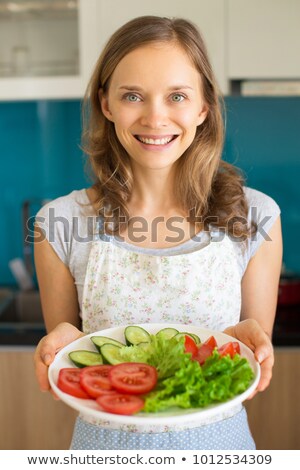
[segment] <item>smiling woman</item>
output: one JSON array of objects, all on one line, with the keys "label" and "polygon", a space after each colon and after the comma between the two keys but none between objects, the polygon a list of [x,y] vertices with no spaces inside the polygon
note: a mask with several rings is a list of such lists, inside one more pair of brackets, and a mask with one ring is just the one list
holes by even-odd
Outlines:
[{"label": "smiling woman", "polygon": [[[99,59],[87,90],[85,105],[83,142],[93,173],[94,185],[86,190],[75,191],[44,206],[40,212],[35,247],[35,259],[45,319],[49,333],[39,343],[35,356],[37,375],[42,390],[49,390],[48,369],[59,350],[82,335],[80,321],[85,334],[120,325],[175,323],[187,325],[196,325],[216,331],[224,331],[250,347],[261,365],[261,375],[255,392],[264,390],[270,382],[273,363],[272,334],[282,253],[279,208],[270,197],[246,187],[238,170],[221,160],[223,140],[222,102],[202,37],[194,25],[186,20],[148,16],[134,19],[123,26],[111,37]],[[84,413],[78,418],[72,443],[73,449],[251,449],[255,447],[248,425],[245,409],[240,405],[217,415],[215,422],[204,425],[198,420],[193,427],[180,428],[175,420],[172,429],[164,427],[154,434],[149,427],[113,425],[110,415],[99,424]],[[94,219],[90,242],[84,243],[73,236],[78,227],[86,234],[87,220],[92,215]],[[67,240],[61,222],[63,217],[68,219],[72,237]],[[55,220],[60,223],[51,226],[50,209],[55,209]],[[132,238],[132,228],[143,236]]]}]

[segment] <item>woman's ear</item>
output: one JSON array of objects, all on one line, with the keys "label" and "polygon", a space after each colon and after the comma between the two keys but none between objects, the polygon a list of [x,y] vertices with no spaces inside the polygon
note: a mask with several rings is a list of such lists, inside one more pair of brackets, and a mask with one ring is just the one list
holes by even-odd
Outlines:
[{"label": "woman's ear", "polygon": [[202,124],[205,120],[207,116],[208,112],[208,105],[206,104],[204,104],[199,114],[198,119],[198,124],[197,124],[198,126]]},{"label": "woman's ear", "polygon": [[98,95],[102,111],[102,112],[107,119],[112,122],[114,122],[113,119],[112,115],[109,109],[108,97],[107,94],[106,95],[101,87],[98,92]]}]

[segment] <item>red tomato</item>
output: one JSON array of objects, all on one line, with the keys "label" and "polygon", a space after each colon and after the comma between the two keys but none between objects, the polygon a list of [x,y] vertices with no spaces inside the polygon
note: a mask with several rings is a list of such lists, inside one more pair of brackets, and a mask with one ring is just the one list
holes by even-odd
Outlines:
[{"label": "red tomato", "polygon": [[207,344],[208,345],[214,349],[216,346],[217,348],[217,342],[214,336],[210,336],[203,344]]},{"label": "red tomato", "polygon": [[234,342],[230,342],[226,343],[219,348],[218,351],[219,352],[221,356],[226,356],[224,355],[229,354],[231,358],[233,358],[235,354],[240,354],[240,344],[236,341],[232,341]]},{"label": "red tomato", "polygon": [[194,340],[190,336],[186,335],[185,334],[184,347],[185,353],[191,353],[193,357],[196,353],[197,353],[198,349],[197,345]]},{"label": "red tomato", "polygon": [[154,366],[142,363],[122,363],[112,367],[109,373],[109,378],[112,385],[117,391],[122,393],[139,394],[147,393],[154,388],[157,382],[157,372]]},{"label": "red tomato", "polygon": [[204,363],[209,356],[211,356],[212,353],[214,349],[214,347],[208,344],[203,343],[198,347],[198,351],[197,352],[193,358],[194,359],[200,363],[200,365],[204,364]]},{"label": "red tomato", "polygon": [[113,366],[109,365],[99,365],[97,366],[87,366],[80,370],[80,383],[82,387],[91,397],[95,398],[100,395],[102,390],[112,390],[112,385],[109,378],[109,373]]},{"label": "red tomato", "polygon": [[232,342],[232,344],[234,349],[234,353],[236,354],[240,354],[240,346],[239,342],[236,341]]},{"label": "red tomato", "polygon": [[59,371],[59,373],[57,385],[60,390],[75,397],[80,398],[88,399],[90,397],[80,385],[80,369],[76,368],[64,368]]},{"label": "red tomato", "polygon": [[139,397],[134,395],[130,395],[117,393],[115,394],[105,395],[97,398],[96,400],[100,407],[105,411],[116,414],[126,415],[130,415],[135,413],[141,410],[144,405],[144,401]]}]

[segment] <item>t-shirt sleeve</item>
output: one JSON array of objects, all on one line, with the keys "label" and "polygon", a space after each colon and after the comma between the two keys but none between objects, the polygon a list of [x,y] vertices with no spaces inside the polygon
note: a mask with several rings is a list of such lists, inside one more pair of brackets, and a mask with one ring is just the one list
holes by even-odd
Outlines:
[{"label": "t-shirt sleeve", "polygon": [[270,240],[269,233],[273,225],[280,215],[280,208],[273,198],[259,191],[249,188],[245,188],[245,193],[247,200],[249,209],[248,216],[248,223],[255,222],[257,225],[257,232],[250,237],[248,244],[248,261],[254,256],[261,245],[266,240]]},{"label": "t-shirt sleeve", "polygon": [[72,230],[71,223],[72,225],[72,206],[68,197],[63,197],[54,200],[48,203],[40,209],[35,218],[35,223],[42,231],[44,235],[58,256],[64,264],[69,265],[71,236]]}]

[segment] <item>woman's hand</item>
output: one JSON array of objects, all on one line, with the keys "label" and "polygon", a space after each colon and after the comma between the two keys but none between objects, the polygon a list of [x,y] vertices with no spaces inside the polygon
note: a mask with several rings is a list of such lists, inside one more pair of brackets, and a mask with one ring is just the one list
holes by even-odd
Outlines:
[{"label": "woman's hand", "polygon": [[232,327],[227,328],[224,332],[225,333],[236,338],[240,341],[245,344],[254,352],[254,356],[261,366],[261,377],[256,390],[248,399],[252,398],[257,392],[265,390],[269,385],[272,375],[272,370],[274,363],[274,358],[273,347],[270,338],[257,321],[253,319],[247,319]]},{"label": "woman's hand", "polygon": [[40,389],[42,391],[48,391],[51,389],[48,377],[48,367],[53,361],[57,352],[65,346],[85,334],[83,333],[70,323],[64,322],[61,323],[48,334],[41,339],[37,346],[34,356],[35,370]]}]

